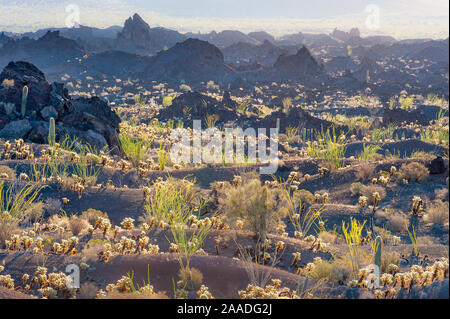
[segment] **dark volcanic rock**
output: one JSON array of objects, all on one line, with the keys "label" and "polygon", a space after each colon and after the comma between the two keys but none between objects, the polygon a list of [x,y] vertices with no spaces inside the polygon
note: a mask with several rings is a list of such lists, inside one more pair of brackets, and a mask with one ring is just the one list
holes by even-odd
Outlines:
[{"label": "dark volcanic rock", "polygon": [[416,109],[417,110],[408,111],[401,109],[390,109],[386,107],[383,114],[383,124],[386,125],[390,123],[395,123],[399,124],[406,121],[407,123],[416,122],[421,125],[425,125],[429,122],[427,118],[420,110]]},{"label": "dark volcanic rock", "polygon": [[294,75],[298,77],[308,76],[315,75],[319,73],[321,69],[316,60],[312,56],[307,48],[304,46],[299,50],[298,50],[297,54],[288,56],[286,55],[281,55],[273,66],[278,71],[291,75]]},{"label": "dark volcanic rock", "polygon": [[[187,126],[191,126],[193,120],[200,120],[204,121],[207,115],[214,114],[218,114],[220,122],[236,119],[237,116],[235,111],[229,109],[224,105],[215,99],[197,92],[188,92],[179,96],[173,100],[172,105],[161,110],[158,117],[162,121],[166,121],[172,119],[177,119],[183,121]],[[202,122],[203,125],[206,122]]]},{"label": "dark volcanic rock", "polygon": [[438,157],[432,160],[428,166],[429,172],[431,174],[441,174],[445,172],[446,170],[445,164],[443,158],[440,156],[438,156]]},{"label": "dark volcanic rock", "polygon": [[[31,63],[19,61],[20,62],[10,62],[0,75],[0,83],[4,79],[14,80],[14,85],[0,88],[0,101],[2,105],[8,104],[16,106],[14,110],[8,114],[5,107],[0,108],[0,137],[11,139],[16,138],[21,138],[38,143],[46,143],[48,134],[49,118],[54,117],[56,121],[56,127],[57,139],[64,138],[66,134],[88,143],[95,148],[100,149],[106,146],[112,147],[119,147],[118,135],[120,119],[110,108],[106,102],[96,97],[88,99],[84,98],[72,99],[62,83],[49,84],[46,80],[44,74]],[[20,115],[23,85],[27,85],[29,89],[26,111],[24,118]]]}]

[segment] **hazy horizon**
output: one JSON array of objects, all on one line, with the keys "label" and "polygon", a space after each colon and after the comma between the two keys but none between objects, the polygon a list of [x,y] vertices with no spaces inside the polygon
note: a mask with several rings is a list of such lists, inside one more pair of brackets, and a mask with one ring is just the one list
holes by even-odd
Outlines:
[{"label": "hazy horizon", "polygon": [[[159,26],[177,30],[181,32],[203,32],[230,30],[239,30],[246,33],[253,31],[265,31],[277,36],[296,32],[329,33],[335,28],[347,31],[354,27],[359,28],[363,36],[376,35],[389,35],[398,39],[413,38],[447,38],[449,33],[449,1],[402,0],[393,2],[385,0],[348,0],[340,2],[325,0],[317,0],[312,3],[308,1],[282,0],[246,1],[230,0],[226,1],[218,0],[194,0],[182,2],[176,0],[156,1],[128,0],[84,0],[80,1],[70,0],[0,0],[0,31],[5,31],[21,33],[49,27],[64,27],[70,13],[66,13],[66,5],[75,4],[80,8],[79,21],[81,25],[104,28],[116,25],[123,26],[124,21],[136,12],[152,27]],[[379,10],[379,23],[370,25],[366,22],[374,12],[373,10]]]}]

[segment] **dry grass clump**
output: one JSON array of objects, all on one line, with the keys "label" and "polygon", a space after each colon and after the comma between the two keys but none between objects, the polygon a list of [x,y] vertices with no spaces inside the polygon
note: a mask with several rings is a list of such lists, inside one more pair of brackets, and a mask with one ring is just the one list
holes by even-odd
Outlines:
[{"label": "dry grass clump", "polygon": [[386,191],[384,187],[377,185],[371,184],[367,185],[361,184],[363,183],[355,182],[357,183],[352,183],[350,186],[350,190],[352,194],[353,195],[364,196],[368,199],[370,204],[373,205],[374,203],[373,193],[378,193],[379,195],[379,200],[382,200],[386,195]]},{"label": "dry grass clump", "polygon": [[15,170],[14,170],[8,166],[2,165],[0,165],[0,179],[9,179],[13,180],[16,179],[16,175]]},{"label": "dry grass clump", "polygon": [[317,238],[323,242],[327,243],[332,244],[336,243],[339,239],[339,236],[336,234],[332,232],[326,231],[321,231],[317,237]]},{"label": "dry grass clump", "polygon": [[400,260],[400,255],[398,252],[392,251],[394,252],[383,252],[381,260],[381,273],[388,273],[389,271],[390,265],[394,265],[399,266]]},{"label": "dry grass clump", "polygon": [[427,205],[426,211],[424,215],[424,221],[431,224],[440,225],[448,225],[449,223],[449,202],[444,202],[440,200],[434,200]]},{"label": "dry grass clump", "polygon": [[38,220],[42,217],[44,210],[44,203],[42,202],[34,202],[36,203],[32,203],[26,211],[26,214],[28,221],[33,222],[39,221]]},{"label": "dry grass clump", "polygon": [[97,288],[95,284],[91,282],[89,282],[81,284],[79,292],[77,295],[77,299],[95,299],[97,295]]},{"label": "dry grass clump", "polygon": [[180,279],[177,284],[179,288],[190,291],[198,290],[201,286],[203,281],[203,275],[200,270],[197,269],[192,267],[182,267],[179,272],[178,275]]},{"label": "dry grass clump", "polygon": [[373,174],[375,169],[375,165],[370,163],[364,163],[366,164],[362,164],[358,169],[358,172],[356,176],[357,179],[360,180],[365,180],[369,178],[374,175]]},{"label": "dry grass clump", "polygon": [[17,229],[17,228],[15,225],[7,223],[0,223],[0,247],[3,247],[5,240],[8,240]]},{"label": "dry grass clump", "polygon": [[435,190],[435,195],[434,199],[437,200],[445,201],[449,201],[449,189],[445,187],[444,188]]},{"label": "dry grass clump", "polygon": [[302,274],[315,279],[320,280],[324,280],[328,282],[333,283],[346,282],[350,277],[352,273],[352,269],[351,265],[342,261],[338,260],[330,261],[324,260],[319,257],[315,257],[313,263],[308,263],[303,269]]},{"label": "dry grass clump", "polygon": [[71,216],[69,219],[69,224],[68,226],[73,235],[76,236],[80,235],[84,230],[88,228],[89,224],[87,220],[81,217],[77,216]]},{"label": "dry grass clump", "polygon": [[416,162],[412,162],[412,163],[402,165],[398,172],[398,177],[400,181],[405,180],[409,182],[415,182],[419,183],[423,181],[428,177],[429,173],[428,169],[422,164]]},{"label": "dry grass clump", "polygon": [[407,221],[407,217],[402,214],[397,214],[393,213],[386,216],[387,221],[389,230],[393,233],[404,233],[405,231],[405,224]]},{"label": "dry grass clump", "polygon": [[95,224],[98,218],[100,217],[104,218],[108,218],[108,216],[106,212],[103,212],[99,210],[91,208],[90,208],[87,210],[82,212],[80,216],[81,218],[85,219],[91,224]]}]

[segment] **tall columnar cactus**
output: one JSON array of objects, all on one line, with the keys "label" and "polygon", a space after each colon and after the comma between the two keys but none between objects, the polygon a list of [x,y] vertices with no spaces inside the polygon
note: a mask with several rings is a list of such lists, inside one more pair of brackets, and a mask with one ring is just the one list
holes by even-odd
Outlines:
[{"label": "tall columnar cactus", "polygon": [[382,238],[379,236],[377,236],[375,240],[375,249],[374,264],[377,265],[380,270],[381,270],[382,249],[383,243]]},{"label": "tall columnar cactus", "polygon": [[26,107],[28,92],[28,87],[26,86],[23,87],[22,97],[21,114],[22,118],[25,117],[26,111]]},{"label": "tall columnar cactus", "polygon": [[49,120],[49,133],[48,140],[50,145],[52,146],[54,145],[56,136],[55,131],[55,120],[52,116]]}]

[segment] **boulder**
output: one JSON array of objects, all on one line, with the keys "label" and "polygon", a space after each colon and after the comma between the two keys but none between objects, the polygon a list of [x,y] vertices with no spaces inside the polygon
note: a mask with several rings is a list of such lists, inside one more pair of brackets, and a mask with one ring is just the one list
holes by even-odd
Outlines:
[{"label": "boulder", "polygon": [[445,173],[446,169],[445,163],[442,157],[440,156],[438,156],[430,162],[428,166],[429,172],[431,174],[440,174]]},{"label": "boulder", "polygon": [[46,106],[48,107],[44,107],[40,112],[41,115],[43,119],[47,120],[47,121],[52,117],[56,119],[58,115],[58,113],[54,107],[52,106]]},{"label": "boulder", "polygon": [[30,131],[32,127],[29,121],[25,119],[21,120],[18,120],[10,122],[4,126],[2,130],[0,132],[0,136],[1,138],[10,139],[17,139],[21,138],[24,139]]}]

